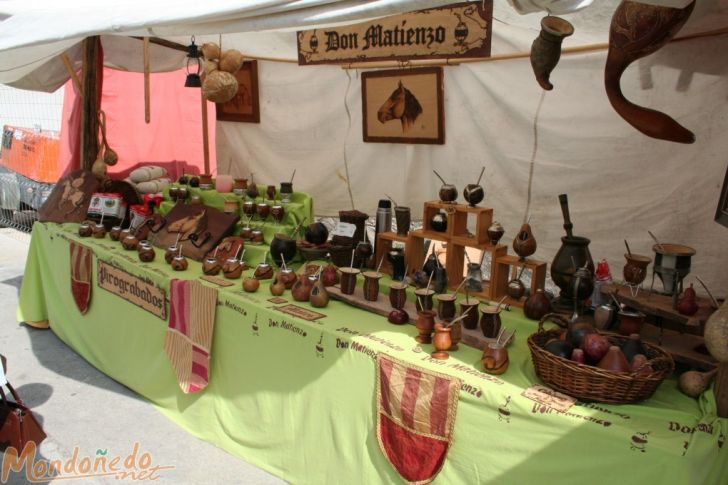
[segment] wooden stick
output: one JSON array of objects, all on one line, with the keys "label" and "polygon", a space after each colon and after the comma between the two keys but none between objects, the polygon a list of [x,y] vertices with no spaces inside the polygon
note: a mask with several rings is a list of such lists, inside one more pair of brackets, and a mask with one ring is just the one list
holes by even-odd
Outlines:
[{"label": "wooden stick", "polygon": [[467,278],[464,278],[455,290],[454,289],[453,296],[457,295],[457,293],[463,286],[467,280]]},{"label": "wooden stick", "polygon": [[661,251],[664,251],[664,247],[662,244],[653,233],[649,230],[648,229],[648,233],[659,247]]},{"label": "wooden stick", "polygon": [[355,249],[352,249],[352,252],[350,265],[350,269],[353,269],[353,265],[355,253]]},{"label": "wooden stick", "polygon": [[[463,63],[488,62],[508,60],[526,58],[530,58],[530,50],[510,53],[494,55],[486,58],[463,58],[434,60],[415,60],[405,62],[407,67],[458,65]],[[344,69],[377,68],[404,67],[402,61],[383,61],[381,62],[353,62],[340,66]],[[565,47],[561,49],[562,56],[567,55],[604,50],[608,49],[609,43],[596,43],[570,47]],[[680,42],[699,38],[723,35],[728,33],[728,28],[720,29],[702,32],[672,39],[670,42]]]},{"label": "wooden stick", "polygon": [[144,81],[144,92],[145,114],[145,123],[150,124],[150,51],[150,41],[149,37],[144,37],[143,43]]},{"label": "wooden stick", "polygon": [[290,182],[292,184],[296,173],[296,169],[295,168],[291,177]]},{"label": "wooden stick", "polygon": [[434,275],[434,270],[430,275],[426,289],[428,292],[429,290],[433,275]]},{"label": "wooden stick", "polygon": [[443,184],[443,185],[447,185],[447,184],[437,171],[433,170],[434,174],[440,179]]},{"label": "wooden stick", "polygon": [[384,256],[383,254],[382,257],[381,257],[378,265],[376,271],[377,274],[379,274],[380,269],[383,262]]},{"label": "wooden stick", "polygon": [[506,296],[505,296],[498,302],[496,311],[499,311],[502,304],[505,300],[508,297]]},{"label": "wooden stick", "polygon": [[72,64],[68,56],[65,52],[60,55],[61,59],[72,80],[75,87],[80,97],[83,97],[83,88],[80,80],[77,73]]},{"label": "wooden stick", "polygon": [[385,196],[393,203],[395,207],[398,207],[398,205],[394,199],[392,197],[385,193]]},{"label": "wooden stick", "polygon": [[500,345],[500,340],[505,330],[505,327],[501,326],[501,328],[498,335],[496,339],[496,344],[499,345]]},{"label": "wooden stick", "polygon": [[446,327],[452,326],[455,323],[465,318],[470,310],[474,307],[470,307],[461,315],[448,323],[445,324]]},{"label": "wooden stick", "polygon": [[200,90],[201,98],[202,126],[203,145],[204,167],[205,174],[211,174],[210,166],[209,151],[208,121],[207,101]]},{"label": "wooden stick", "polygon": [[630,258],[631,256],[632,258],[632,254],[630,248],[626,239],[624,241],[625,247],[626,245],[627,252]]},{"label": "wooden stick", "polygon": [[485,167],[483,166],[478,179],[477,180],[476,185],[479,185],[481,180],[484,173]]}]

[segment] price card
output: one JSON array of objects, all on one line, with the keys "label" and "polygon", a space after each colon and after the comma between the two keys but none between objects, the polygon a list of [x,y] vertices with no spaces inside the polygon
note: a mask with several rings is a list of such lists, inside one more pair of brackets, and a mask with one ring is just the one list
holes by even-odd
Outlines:
[{"label": "price card", "polygon": [[353,237],[356,230],[356,225],[350,223],[342,222],[338,222],[331,234],[335,236]]},{"label": "price card", "polygon": [[567,395],[538,384],[534,384],[523,391],[522,396],[552,408],[560,412],[566,412],[576,403],[576,399]]}]

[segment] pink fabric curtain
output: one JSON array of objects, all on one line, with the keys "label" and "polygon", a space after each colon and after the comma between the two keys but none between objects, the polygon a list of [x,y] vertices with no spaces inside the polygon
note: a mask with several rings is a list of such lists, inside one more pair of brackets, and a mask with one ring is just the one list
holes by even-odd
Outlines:
[{"label": "pink fabric curtain", "polygon": [[[107,138],[110,145],[119,155],[119,162],[108,171],[115,178],[115,174],[126,176],[131,168],[141,163],[166,166],[173,176],[177,176],[179,171],[202,173],[204,164],[203,152],[200,89],[184,88],[185,70],[151,74],[151,122],[146,124],[144,118],[144,89],[143,74],[105,68],[101,106],[107,117]],[[70,80],[65,87],[60,157],[62,166],[68,167],[62,173],[79,167],[78,136],[80,117],[78,98]],[[212,172],[216,174],[215,127],[215,103],[208,103],[208,122],[210,163]]]}]

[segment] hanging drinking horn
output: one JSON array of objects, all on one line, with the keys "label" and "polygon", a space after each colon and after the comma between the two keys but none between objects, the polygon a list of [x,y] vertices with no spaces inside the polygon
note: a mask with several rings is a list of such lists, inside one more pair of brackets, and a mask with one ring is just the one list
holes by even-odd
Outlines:
[{"label": "hanging drinking horn", "polygon": [[609,48],[605,71],[605,87],[610,102],[619,115],[639,131],[654,138],[683,143],[692,143],[696,140],[694,134],[665,113],[639,106],[627,100],[621,92],[620,79],[627,67],[636,60],[656,52],[671,40],[685,23],[691,14],[695,4],[694,0],[682,9],[651,5],[624,0],[617,8],[612,18],[610,29]]},{"label": "hanging drinking horn", "polygon": [[541,31],[538,37],[533,41],[530,56],[531,63],[534,73],[539,84],[544,90],[553,90],[553,85],[549,82],[550,73],[556,66],[559,61],[561,54],[561,45],[564,38],[573,34],[574,28],[571,23],[558,17],[552,16],[546,16],[541,21]]}]

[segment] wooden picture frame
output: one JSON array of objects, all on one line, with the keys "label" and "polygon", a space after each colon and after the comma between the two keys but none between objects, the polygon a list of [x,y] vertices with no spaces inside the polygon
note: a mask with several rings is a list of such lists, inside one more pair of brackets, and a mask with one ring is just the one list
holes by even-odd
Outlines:
[{"label": "wooden picture frame", "polygon": [[443,74],[441,66],[413,69],[404,69],[364,72],[362,78],[363,141],[370,142],[421,144],[444,144],[445,140]]},{"label": "wooden picture frame", "polygon": [[216,119],[219,121],[228,121],[260,123],[260,113],[259,102],[257,61],[253,60],[244,62],[242,67],[235,75],[239,85],[237,93],[233,99],[225,103],[216,103]]},{"label": "wooden picture frame", "polygon": [[728,227],[728,167],[726,173],[723,184],[715,217],[715,221],[722,225]]}]

